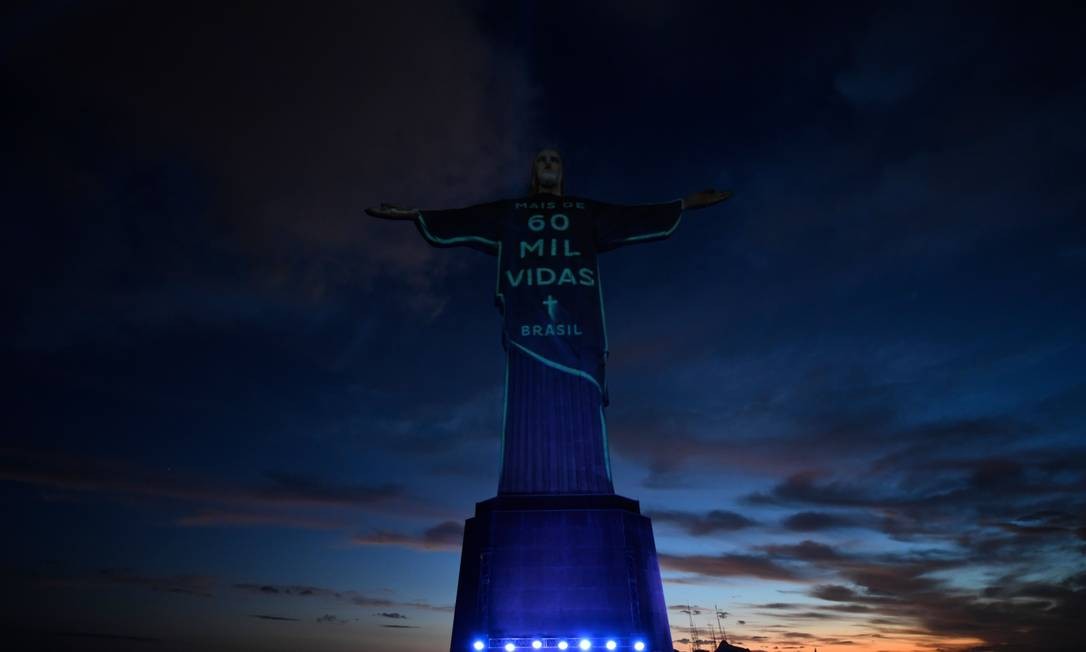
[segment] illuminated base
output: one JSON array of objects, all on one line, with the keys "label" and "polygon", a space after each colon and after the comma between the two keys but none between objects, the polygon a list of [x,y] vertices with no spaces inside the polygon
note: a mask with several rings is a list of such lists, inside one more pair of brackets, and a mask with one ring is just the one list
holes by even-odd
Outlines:
[{"label": "illuminated base", "polygon": [[638,502],[615,495],[530,495],[522,496],[500,496],[477,504],[475,517],[466,522],[451,647],[452,652],[548,649],[671,652],[672,647],[651,524],[639,511]]}]

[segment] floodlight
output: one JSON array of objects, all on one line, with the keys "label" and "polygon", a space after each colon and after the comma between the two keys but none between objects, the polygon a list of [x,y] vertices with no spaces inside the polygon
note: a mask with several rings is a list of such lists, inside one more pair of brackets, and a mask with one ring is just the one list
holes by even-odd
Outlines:
[{"label": "floodlight", "polygon": [[613,640],[608,640],[605,645],[606,649],[611,650],[615,650],[617,646],[617,643]]},{"label": "floodlight", "polygon": [[567,641],[563,640],[557,644],[558,649],[562,650],[566,650],[567,649],[569,645]]},{"label": "floodlight", "polygon": [[485,645],[481,640],[477,640],[473,642],[472,646],[474,650],[479,651],[484,650],[485,646]]},{"label": "floodlight", "polygon": [[645,648],[645,643],[641,641],[638,641],[634,643],[633,649],[638,652],[642,652]]},{"label": "floodlight", "polygon": [[533,649],[541,649],[543,644],[542,641],[537,639],[532,641],[531,645]]},{"label": "floodlight", "polygon": [[582,650],[587,650],[591,648],[591,642],[587,639],[580,639],[578,646]]}]

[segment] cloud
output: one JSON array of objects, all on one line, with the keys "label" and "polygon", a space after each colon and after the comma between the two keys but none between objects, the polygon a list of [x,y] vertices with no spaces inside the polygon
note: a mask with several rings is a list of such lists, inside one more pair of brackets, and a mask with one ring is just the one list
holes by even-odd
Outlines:
[{"label": "cloud", "polygon": [[833,547],[809,540],[805,540],[797,544],[773,544],[760,546],[759,548],[775,558],[782,558],[803,561],[821,561],[837,559],[841,556]]},{"label": "cloud", "polygon": [[675,524],[695,536],[703,536],[719,532],[728,532],[742,529],[757,525],[755,521],[735,512],[724,510],[713,510],[703,514],[699,513],[669,510],[654,510],[645,514],[655,522]]},{"label": "cloud", "polygon": [[[721,415],[710,411],[691,411],[679,414],[654,400],[624,409],[614,415],[615,452],[644,464],[650,472],[644,483],[653,489],[699,485],[699,479],[724,470],[777,476],[827,461],[842,464],[883,450],[883,440],[892,437],[896,406],[886,387],[865,384],[863,377],[828,378],[816,368],[793,380],[781,381],[772,370],[784,362],[770,359],[735,360],[703,357],[691,359],[685,366],[653,372],[669,385],[677,382],[671,375],[685,380],[683,402],[714,405],[713,397],[701,397],[706,382],[694,383],[688,379],[720,376],[749,378],[749,367],[767,367],[757,372],[763,377],[733,390],[734,398]],[[647,396],[669,396],[665,390],[654,386],[641,389]],[[765,389],[756,385],[757,380],[767,383]],[[847,406],[833,412],[829,406]]]},{"label": "cloud", "polygon": [[250,485],[224,482],[181,473],[140,467],[130,462],[23,450],[3,449],[0,453],[0,479],[56,490],[91,493],[113,500],[123,501],[148,498],[197,506],[198,512],[178,518],[178,524],[184,526],[261,526],[270,525],[311,529],[336,529],[346,527],[350,521],[314,511],[334,509],[423,514],[433,514],[436,510],[406,494],[402,485],[388,483],[372,485],[337,483],[326,479],[281,472],[267,472],[262,484]]},{"label": "cloud", "polygon": [[[783,572],[755,573],[744,564],[739,572],[759,577],[811,584],[804,593],[815,602],[785,601],[749,605],[750,609],[775,623],[834,622],[852,627],[847,635],[819,636],[819,646],[854,644],[866,636],[854,627],[870,628],[891,638],[905,634],[917,644],[938,646],[955,639],[964,648],[984,640],[995,649],[1073,649],[1085,639],[1068,616],[1086,602],[1086,563],[1081,560],[1081,540],[1076,536],[1082,501],[1062,502],[1062,508],[1048,504],[1052,491],[1067,493],[1079,480],[1074,459],[1058,462],[1060,481],[1036,471],[1049,463],[1026,455],[1014,465],[1000,459],[962,460],[937,464],[929,468],[950,474],[956,481],[929,492],[929,483],[907,479],[896,484],[882,483],[878,492],[866,489],[867,483],[876,483],[881,475],[858,472],[848,484],[816,475],[787,478],[770,495],[773,503],[830,505],[855,523],[873,509],[896,513],[898,518],[932,521],[898,542],[907,550],[895,552],[876,551],[878,540],[874,535],[842,544],[807,540],[752,546],[757,555],[724,555],[728,558],[753,559]],[[731,563],[720,564],[713,556],[702,556],[679,562],[662,554],[661,567],[714,577],[737,574]],[[981,503],[968,493],[983,487],[994,493]],[[994,505],[989,519],[976,505]],[[824,536],[833,536],[837,528],[827,528]],[[1042,576],[1028,569],[1047,568]]]},{"label": "cloud", "polygon": [[331,483],[325,480],[284,472],[270,472],[265,475],[271,482],[271,486],[258,490],[264,497],[273,502],[302,503],[311,503],[348,506],[361,506],[387,501],[402,494],[402,486],[393,484],[384,484],[375,486],[357,485],[346,485]]},{"label": "cloud", "polygon": [[[219,307],[182,296],[223,297],[226,284],[240,306],[267,294],[325,305],[356,291],[392,285],[402,289],[397,300],[427,318],[439,313],[448,298],[436,289],[447,270],[463,262],[426,246],[411,227],[365,218],[362,209],[381,200],[435,206],[464,204],[524,186],[537,98],[527,66],[518,65],[520,54],[490,43],[471,8],[458,5],[405,3],[383,8],[379,14],[330,7],[300,13],[268,8],[257,21],[245,10],[226,11],[211,26],[195,11],[177,12],[155,41],[127,25],[115,8],[99,7],[56,48],[38,51],[39,40],[25,40],[19,47],[35,64],[19,81],[26,96],[40,98],[32,107],[19,105],[27,118],[18,146],[39,178],[54,180],[39,192],[46,197],[63,197],[71,204],[56,212],[92,216],[93,228],[72,220],[64,225],[73,241],[107,241],[106,246],[86,247],[54,284],[38,286],[39,301],[25,320],[25,341],[41,329],[53,332],[49,346],[116,336],[118,323],[146,330],[145,316],[158,306],[178,320],[203,320]],[[368,34],[321,49],[283,41],[275,21],[289,23],[300,33]],[[161,160],[192,162],[204,192],[192,192],[169,174],[164,181],[154,175]],[[140,64],[87,48],[105,28],[119,48],[141,52]],[[139,266],[156,292],[129,290],[113,282],[114,272]],[[146,223],[175,225],[177,237],[95,238],[92,231],[124,234],[130,228],[147,237]],[[72,103],[94,118],[86,134],[73,127]],[[158,21],[157,9],[146,7],[125,14],[140,25]],[[225,252],[235,264],[198,266],[185,263]],[[190,104],[197,97],[214,97],[215,111]],[[282,88],[299,89],[293,102],[281,102]],[[28,276],[45,276],[51,261],[42,261]],[[142,71],[145,64],[161,70],[153,84]],[[236,48],[239,29],[248,35],[243,53]],[[255,323],[268,316],[259,310],[245,317]],[[196,48],[188,40],[195,29],[202,35]],[[119,105],[110,99],[119,95],[133,100]],[[373,57],[373,52],[393,52],[397,57]],[[70,144],[98,140],[84,149]],[[120,302],[133,310],[111,310]],[[189,274],[171,273],[184,264]]]},{"label": "cloud", "polygon": [[745,498],[748,503],[759,505],[782,504],[807,504],[846,507],[858,507],[878,505],[893,502],[894,498],[882,498],[863,487],[853,486],[840,481],[833,481],[817,484],[819,476],[817,472],[810,471],[794,474],[775,486],[770,493],[752,493]]},{"label": "cloud", "polygon": [[[883,6],[870,17],[867,29],[856,29],[851,32],[848,40],[852,42],[850,65],[840,70],[834,78],[834,88],[844,97],[857,106],[868,109],[878,109],[905,102],[955,66],[961,65],[985,44],[984,35],[990,27],[990,19],[973,15],[967,17],[945,7],[939,7],[920,13],[908,11],[901,7]],[[931,45],[922,52],[917,54],[915,44],[919,40]]]},{"label": "cloud", "polygon": [[313,586],[246,583],[233,584],[234,589],[242,592],[268,596],[327,600],[343,602],[357,606],[373,608],[406,608],[437,612],[452,612],[452,606],[434,604],[419,600],[400,600],[384,597],[376,597],[351,590],[343,591]]},{"label": "cloud", "polygon": [[352,537],[352,542],[361,545],[388,546],[403,547],[431,551],[449,551],[458,550],[462,544],[463,534],[463,524],[458,521],[445,521],[425,530],[419,534],[407,534],[384,531],[376,531],[366,534],[359,534]]},{"label": "cloud", "polygon": [[805,511],[793,514],[781,521],[782,526],[789,530],[800,532],[807,532],[831,529],[854,527],[855,523],[850,517],[825,512]]},{"label": "cloud", "polygon": [[300,619],[287,617],[259,614],[251,614],[250,617],[264,620],[279,621],[287,621],[296,622]]},{"label": "cloud", "polygon": [[852,601],[858,597],[858,594],[853,590],[847,587],[838,585],[818,585],[811,590],[810,594],[814,597],[829,601],[840,602]]},{"label": "cloud", "polygon": [[6,449],[0,452],[0,478],[58,489],[135,495],[216,503],[271,506],[311,505],[322,506],[363,507],[391,501],[402,495],[402,487],[390,484],[373,486],[357,485],[338,485],[323,480],[278,472],[268,472],[265,486],[250,487],[223,484],[181,474],[141,468],[127,462]]},{"label": "cloud", "polygon": [[[938,389],[976,381],[979,373],[1009,374],[1032,358],[1049,356],[1053,347],[1037,342],[1024,351],[1021,340],[992,342],[982,354],[949,348],[934,351],[919,342],[890,349],[840,340],[820,343],[818,349],[792,344],[785,353],[705,353],[652,370],[652,380],[625,381],[648,399],[633,407],[617,404],[612,416],[615,452],[648,468],[646,487],[700,486],[721,471],[779,477],[813,470],[830,474],[878,464],[884,469],[922,468],[922,461],[938,457],[975,455],[978,447],[1012,448],[1030,439],[1043,441],[1046,418],[1040,411],[1046,398],[1013,414],[956,414],[928,420],[917,419],[907,406],[935,402]],[[714,407],[676,412],[666,406],[667,400]],[[721,385],[728,399],[705,389]],[[894,369],[895,382],[885,380],[886,369]],[[963,380],[962,367],[974,370]]]},{"label": "cloud", "polygon": [[713,609],[709,607],[705,607],[693,604],[672,604],[667,606],[667,609],[677,611],[681,613],[697,615],[699,614],[713,611]]},{"label": "cloud", "polygon": [[804,606],[796,603],[785,603],[777,602],[775,603],[769,603],[752,605],[754,608],[775,610],[778,609],[795,609]]},{"label": "cloud", "polygon": [[1072,649],[1086,640],[1075,622],[1067,617],[1086,604],[1082,582],[1073,578],[1055,583],[1038,583],[1030,588],[1019,582],[1008,583],[1000,596],[983,596],[953,588],[934,578],[921,576],[924,567],[904,565],[844,569],[842,574],[852,580],[862,591],[845,592],[838,589],[818,592],[825,597],[839,597],[869,608],[872,613],[882,614],[887,623],[915,622],[932,635],[944,637],[978,638],[996,646],[1031,646],[1035,649]]},{"label": "cloud", "polygon": [[156,592],[180,594],[207,598],[212,596],[218,582],[215,577],[201,574],[183,574],[160,576],[143,574],[130,569],[116,568],[106,568],[84,575],[61,576],[46,574],[36,578],[36,582],[47,587],[72,588],[87,588],[96,589],[104,587],[128,586],[145,588]]},{"label": "cloud", "polygon": [[59,637],[70,638],[103,639],[102,640],[124,641],[144,643],[158,643],[162,641],[160,638],[99,632],[71,631],[58,631],[54,634]]},{"label": "cloud", "polygon": [[745,576],[771,580],[802,581],[801,575],[767,557],[737,554],[724,554],[716,556],[659,554],[659,561],[662,569],[704,577],[738,577]]},{"label": "cloud", "polygon": [[380,612],[375,614],[373,614],[383,618],[394,619],[407,619],[407,616],[398,612]]},{"label": "cloud", "polygon": [[350,621],[343,619],[331,614],[326,614],[316,618],[316,623],[327,624],[345,624]]},{"label": "cloud", "polygon": [[348,524],[345,520],[278,513],[264,513],[222,510],[201,510],[196,513],[178,518],[176,524],[185,527],[226,527],[271,526],[315,530],[331,530],[344,528]]},{"label": "cloud", "polygon": [[885,519],[882,527],[887,530],[909,526],[910,520],[925,532],[921,519],[938,515],[942,517],[1004,519],[1003,530],[1025,533],[1072,531],[1074,523],[1044,526],[1008,523],[1026,510],[1048,509],[1052,501],[1067,500],[1080,504],[1077,494],[1086,479],[1086,458],[1078,449],[1022,451],[1015,459],[1004,457],[929,457],[904,464],[887,465],[882,460],[874,461],[865,472],[843,480],[825,472],[805,471],[791,475],[767,492],[754,492],[744,498],[748,503],[758,505],[798,505],[879,510]]},{"label": "cloud", "polygon": [[[1064,617],[1086,601],[1086,570],[1058,581],[1027,580],[1011,575],[993,579],[983,588],[963,586],[952,579],[955,572],[968,568],[973,561],[965,552],[952,557],[946,554],[844,554],[810,542],[795,545],[770,545],[762,547],[774,561],[800,560],[811,565],[810,574],[835,576],[846,582],[842,584],[816,584],[806,592],[810,597],[828,604],[784,603],[755,604],[755,608],[772,611],[777,620],[817,620],[840,619],[844,614],[875,627],[912,627],[917,636],[929,637],[932,642],[954,638],[961,640],[983,640],[997,646],[1032,645],[1038,649],[1072,649],[1074,640],[1082,640],[1072,621]],[[1065,565],[1063,569],[1086,568],[1081,562]]]}]

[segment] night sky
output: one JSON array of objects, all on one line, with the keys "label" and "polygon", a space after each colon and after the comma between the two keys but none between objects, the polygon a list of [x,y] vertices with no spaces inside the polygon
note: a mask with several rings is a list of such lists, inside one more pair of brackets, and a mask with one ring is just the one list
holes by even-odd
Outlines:
[{"label": "night sky", "polygon": [[755,650],[1086,650],[1086,306],[1086,55],[1082,42],[1086,11],[1052,3],[683,3],[618,2],[271,3],[23,2],[0,20],[3,133],[5,425],[0,453],[0,570],[5,583],[0,642],[14,649],[429,652],[448,648],[463,520],[496,490],[504,356],[493,298],[494,259],[471,249],[431,249],[410,224],[369,219],[362,209],[382,201],[436,209],[524,194],[533,153],[548,145],[564,153],[567,193],[621,203],[663,202],[709,186],[735,191],[728,203],[686,215],[671,239],[605,254],[601,261],[611,348],[608,421],[616,487],[653,518],[676,648],[689,650],[688,603],[703,637],[716,604],[731,641]]}]

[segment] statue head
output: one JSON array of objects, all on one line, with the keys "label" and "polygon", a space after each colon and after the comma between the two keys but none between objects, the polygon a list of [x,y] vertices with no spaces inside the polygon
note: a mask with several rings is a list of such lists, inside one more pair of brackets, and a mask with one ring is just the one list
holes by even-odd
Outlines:
[{"label": "statue head", "polygon": [[541,150],[535,157],[532,164],[530,188],[531,194],[544,193],[562,195],[564,186],[563,166],[561,156],[556,149],[547,148]]}]

